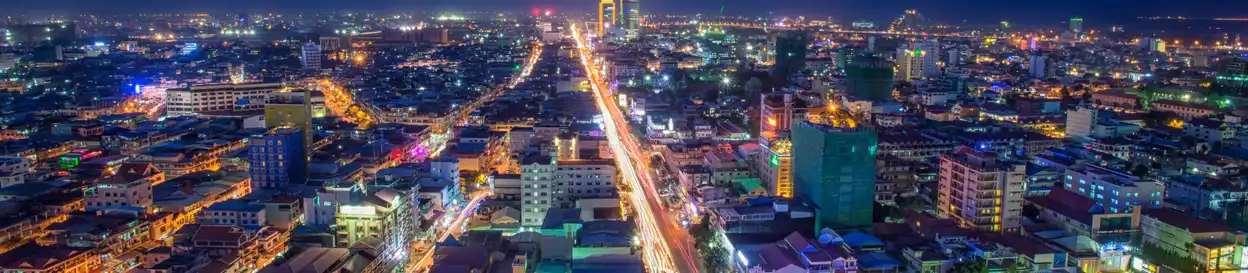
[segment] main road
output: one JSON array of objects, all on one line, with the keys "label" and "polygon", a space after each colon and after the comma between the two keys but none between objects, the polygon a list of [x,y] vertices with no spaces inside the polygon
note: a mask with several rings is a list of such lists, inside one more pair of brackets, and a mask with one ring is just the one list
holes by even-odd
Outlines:
[{"label": "main road", "polygon": [[655,185],[654,173],[647,164],[648,156],[641,148],[621,110],[608,92],[606,82],[595,67],[593,55],[577,25],[574,21],[571,28],[572,34],[577,45],[582,64],[585,68],[601,112],[608,117],[603,124],[611,150],[625,182],[633,192],[624,194],[636,211],[641,243],[643,248],[646,265],[650,272],[666,272],[695,273],[699,272],[696,256],[688,233],[662,205],[660,196]]}]

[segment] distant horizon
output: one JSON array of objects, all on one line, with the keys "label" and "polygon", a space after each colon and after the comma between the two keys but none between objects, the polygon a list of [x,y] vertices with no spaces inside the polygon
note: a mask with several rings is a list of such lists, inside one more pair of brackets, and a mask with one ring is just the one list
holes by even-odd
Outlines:
[{"label": "distant horizon", "polygon": [[[1228,3],[1224,0],[1190,0],[1175,6],[1172,1],[1150,0],[1067,0],[1021,1],[1004,5],[997,1],[981,0],[907,0],[839,1],[770,0],[761,6],[759,1],[743,0],[685,0],[676,4],[670,1],[642,1],[642,12],[656,14],[691,14],[718,15],[722,7],[724,16],[762,16],[771,13],[782,16],[807,16],[811,19],[831,17],[839,21],[870,20],[880,24],[899,15],[906,9],[915,9],[936,22],[954,24],[966,23],[981,24],[1007,20],[1019,26],[1059,24],[1072,17],[1083,17],[1088,27],[1127,23],[1137,17],[1164,16],[1213,17],[1248,17],[1248,0],[1241,3]],[[114,1],[86,0],[52,0],[38,1],[16,0],[0,0],[11,14],[65,15],[80,14],[128,14],[162,12],[205,12],[212,13],[287,12],[310,13],[343,11],[384,13],[391,12],[444,12],[467,11],[497,12],[501,11],[526,12],[534,8],[553,9],[559,12],[591,12],[594,6],[590,0],[415,0],[365,0],[347,1],[325,0],[281,0],[259,1],[235,0],[200,1],[174,4],[164,0],[118,0]]]}]

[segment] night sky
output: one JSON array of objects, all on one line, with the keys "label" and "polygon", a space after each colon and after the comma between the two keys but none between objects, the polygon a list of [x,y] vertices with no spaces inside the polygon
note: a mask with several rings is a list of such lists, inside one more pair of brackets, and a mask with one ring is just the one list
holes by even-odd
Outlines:
[{"label": "night sky", "polygon": [[[725,15],[762,15],[769,11],[787,15],[833,16],[842,19],[867,19],[880,20],[900,14],[903,9],[914,8],[937,21],[952,22],[967,20],[974,22],[994,22],[1007,19],[1019,23],[1056,23],[1073,16],[1083,16],[1088,24],[1126,20],[1137,16],[1174,15],[1217,17],[1248,17],[1248,0],[1026,0],[1010,1],[988,0],[815,0],[643,0],[643,12],[663,12],[716,14],[723,5]],[[510,10],[524,11],[536,7],[548,7],[566,11],[590,11],[597,0],[317,0],[41,0],[0,0],[0,13],[16,11],[60,12],[115,12],[194,11],[220,12],[229,11],[322,11],[341,10],[364,11],[413,10],[447,10],[456,9],[489,11]]]}]

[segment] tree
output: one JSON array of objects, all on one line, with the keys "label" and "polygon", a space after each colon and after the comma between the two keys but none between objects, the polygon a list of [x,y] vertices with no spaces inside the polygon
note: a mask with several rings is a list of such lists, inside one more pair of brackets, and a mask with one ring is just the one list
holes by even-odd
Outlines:
[{"label": "tree", "polygon": [[1149,173],[1149,169],[1146,165],[1142,164],[1138,165],[1137,164],[1131,172],[1132,175],[1137,176],[1143,176],[1148,174]]},{"label": "tree", "polygon": [[[762,91],[762,87],[763,85],[762,80],[756,77],[751,77],[743,86],[744,92],[743,96],[758,96]],[[754,98],[750,97],[748,98]]]},{"label": "tree", "polygon": [[951,272],[956,273],[984,273],[988,272],[987,263],[985,260],[977,258],[973,260],[968,260],[962,261],[955,263],[951,271]]}]

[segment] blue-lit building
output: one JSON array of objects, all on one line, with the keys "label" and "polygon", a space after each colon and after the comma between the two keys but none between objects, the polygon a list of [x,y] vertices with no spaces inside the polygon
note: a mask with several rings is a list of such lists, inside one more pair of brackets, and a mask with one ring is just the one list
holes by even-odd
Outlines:
[{"label": "blue-lit building", "polygon": [[274,130],[262,137],[252,137],[249,141],[250,169],[252,188],[280,188],[290,184],[301,184],[305,182],[307,177],[307,167],[306,144],[301,130],[293,127],[282,127]]}]

